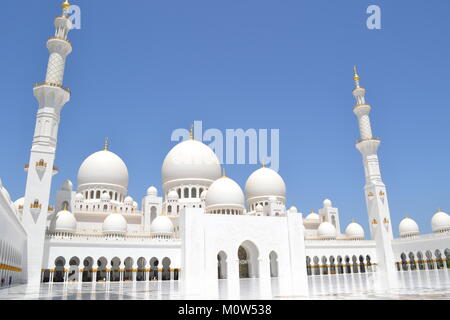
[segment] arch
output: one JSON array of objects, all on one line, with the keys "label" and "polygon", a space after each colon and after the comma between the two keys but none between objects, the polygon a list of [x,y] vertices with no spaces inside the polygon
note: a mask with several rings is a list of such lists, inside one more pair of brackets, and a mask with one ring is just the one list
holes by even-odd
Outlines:
[{"label": "arch", "polygon": [[184,195],[183,193],[184,198],[189,198],[189,188],[184,188]]},{"label": "arch", "polygon": [[343,274],[344,272],[343,263],[342,265],[343,259],[340,255],[338,257],[337,255],[338,269],[338,274]]},{"label": "arch", "polygon": [[446,258],[446,266],[449,270],[450,268],[450,249],[448,248],[447,247],[444,251],[444,254]]},{"label": "arch", "polygon": [[218,263],[218,279],[227,279],[228,272],[227,271],[227,255],[224,251],[220,251],[217,255]]},{"label": "arch", "polygon": [[127,257],[124,261],[124,266],[123,281],[132,281],[133,279],[133,264],[134,262],[132,258],[131,257]]},{"label": "arch", "polygon": [[197,190],[195,187],[191,189],[191,196],[192,198],[196,198],[197,196]]},{"label": "arch", "polygon": [[409,263],[411,271],[412,270],[417,270],[417,265],[415,260],[415,256],[413,252],[410,252],[408,255],[409,259]]},{"label": "arch", "polygon": [[96,193],[96,199],[100,199],[101,195],[101,191],[99,190],[97,190]]},{"label": "arch", "polygon": [[181,189],[182,188],[178,188],[177,191],[179,200],[180,199],[182,198]]},{"label": "arch", "polygon": [[53,282],[64,282],[65,271],[65,267],[66,261],[64,257],[60,256],[55,259],[55,265]]},{"label": "arch", "polygon": [[110,282],[115,282],[120,281],[120,269],[121,261],[118,257],[114,257],[111,261]]},{"label": "arch", "polygon": [[325,256],[323,256],[321,260],[322,266],[321,265],[322,270],[322,274],[325,275],[329,274],[328,273],[328,266],[327,257]]},{"label": "arch", "polygon": [[92,272],[93,274],[92,268],[94,264],[94,259],[91,257],[86,257],[83,261],[83,267],[82,278],[82,282],[91,282],[92,280]]},{"label": "arch", "polygon": [[321,274],[320,269],[319,261],[319,257],[315,256],[313,257],[314,269],[314,275],[319,275]]},{"label": "arch", "polygon": [[170,204],[168,207],[168,210],[167,210],[169,214],[172,213],[172,207]]},{"label": "arch", "polygon": [[72,257],[69,261],[69,266],[68,280],[69,282],[74,281],[78,281],[79,274],[79,270],[80,260],[78,257]]},{"label": "arch", "polygon": [[436,249],[435,252],[436,261],[436,265],[437,269],[442,269],[444,268],[444,264],[442,258],[442,254],[440,250],[438,249]]},{"label": "arch", "polygon": [[97,272],[96,281],[106,281],[107,279],[107,264],[108,262],[106,258],[104,257],[100,257],[97,261]]},{"label": "arch", "polygon": [[351,273],[350,259],[349,256],[345,256],[344,261],[345,259],[345,273]]},{"label": "arch", "polygon": [[329,269],[330,267],[329,273],[332,274],[336,274],[336,268],[335,261],[336,261],[334,256],[330,256],[329,259]]},{"label": "arch", "polygon": [[171,262],[170,258],[166,257],[162,259],[162,269],[161,280],[171,280],[170,268]]},{"label": "arch", "polygon": [[358,260],[356,256],[354,254],[352,257],[352,271],[353,273],[357,273],[359,272],[358,267]]},{"label": "arch", "polygon": [[270,263],[270,276],[273,277],[278,277],[278,256],[276,252],[275,251],[271,251],[269,255]]},{"label": "arch", "polygon": [[427,259],[427,265],[429,270],[433,270],[434,268],[434,264],[432,260],[433,260],[433,255],[431,251],[429,250],[427,250],[425,254]]},{"label": "arch", "polygon": [[306,258],[306,265],[307,271],[307,275],[310,276],[312,275],[311,266],[311,259],[308,255]]},{"label": "arch", "polygon": [[150,222],[151,224],[156,217],[157,215],[157,210],[156,206],[152,206],[150,210]]},{"label": "arch", "polygon": [[239,278],[257,278],[259,275],[259,260],[258,262],[259,252],[257,247],[252,241],[246,240],[239,246],[237,254],[239,261]]},{"label": "arch", "polygon": [[145,281],[146,279],[146,269],[145,271],[146,264],[146,260],[144,257],[140,257],[137,261],[137,265],[138,267],[136,276],[136,280],[139,281]]},{"label": "arch", "polygon": [[425,270],[426,268],[424,261],[424,257],[422,252],[420,251],[418,251],[417,254],[419,270]]},{"label": "arch", "polygon": [[159,279],[158,270],[159,261],[156,257],[152,257],[150,260],[150,279],[148,280],[157,280]]},{"label": "arch", "polygon": [[360,255],[359,258],[359,269],[360,273],[365,273],[366,271],[364,260],[364,256],[362,255]]}]

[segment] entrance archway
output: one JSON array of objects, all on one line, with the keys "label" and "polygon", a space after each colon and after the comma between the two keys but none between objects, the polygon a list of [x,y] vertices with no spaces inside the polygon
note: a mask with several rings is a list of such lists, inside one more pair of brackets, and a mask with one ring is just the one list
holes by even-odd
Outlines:
[{"label": "entrance archway", "polygon": [[150,259],[150,279],[148,280],[158,280],[158,268],[159,262],[157,258],[155,257],[154,257]]},{"label": "entrance archway", "polygon": [[65,257],[59,257],[55,259],[55,264],[54,277],[53,282],[64,282],[65,267],[66,261],[64,258]]},{"label": "entrance archway", "polygon": [[97,269],[97,274],[96,281],[106,281],[107,279],[107,267],[106,269],[107,263],[107,259],[104,257],[102,257],[98,259],[97,264],[98,268]]},{"label": "entrance archway", "polygon": [[92,269],[94,262],[93,258],[92,257],[88,257],[84,259],[83,264],[82,282],[91,282],[92,280]]},{"label": "entrance archway", "polygon": [[118,257],[114,257],[111,261],[111,267],[110,280],[111,282],[115,282],[120,281],[120,269],[121,261]]},{"label": "entrance archway", "polygon": [[171,261],[168,257],[164,257],[162,261],[162,267],[163,265],[162,271],[161,280],[171,280],[170,273],[170,267]]},{"label": "entrance archway", "polygon": [[259,275],[259,261],[258,263],[259,252],[256,246],[253,242],[247,240],[242,243],[238,250],[239,268],[239,278],[257,278]]},{"label": "entrance archway", "polygon": [[69,265],[68,280],[69,282],[74,281],[78,281],[79,272],[79,268],[80,260],[78,257],[72,257],[69,261]]}]

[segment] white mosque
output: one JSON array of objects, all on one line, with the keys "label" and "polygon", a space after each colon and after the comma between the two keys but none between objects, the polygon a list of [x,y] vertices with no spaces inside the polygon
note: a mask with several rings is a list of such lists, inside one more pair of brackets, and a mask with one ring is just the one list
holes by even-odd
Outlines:
[{"label": "white mosque", "polygon": [[450,269],[450,216],[439,209],[431,218],[432,234],[421,235],[418,224],[410,218],[403,219],[399,226],[400,238],[393,238],[386,187],[382,182],[377,151],[381,141],[373,137],[369,118],[370,106],[365,100],[365,92],[355,68],[353,94],[356,100],[353,110],[358,120],[361,138],[356,145],[362,156],[366,179],[364,189],[371,235],[366,235],[360,224],[353,222],[344,228],[340,224],[339,211],[329,199],[325,199],[321,208],[304,216],[293,206],[287,207],[286,186],[281,176],[273,170],[264,166],[249,175],[244,189],[224,173],[216,154],[206,145],[192,137],[176,145],[167,155],[162,165],[162,189],[150,185],[140,203],[128,194],[128,168],[120,156],[111,151],[106,140],[103,150],[95,152],[84,160],[78,171],[76,187],[67,179],[57,192],[55,205],[49,204],[52,178],[58,170],[54,165],[61,109],[70,100],[71,92],[62,85],[66,59],[72,50],[72,44],[67,38],[72,25],[67,16],[70,5],[67,0],[63,5],[63,13],[55,19],[56,34],[46,42],[50,54],[45,82],[36,85],[33,92],[39,104],[29,163],[25,167],[28,176],[24,196],[14,202],[0,181],[0,276],[2,288],[21,283],[179,281],[187,293],[210,292],[212,297],[218,286],[218,279],[227,279],[230,283],[245,278],[257,278],[262,286],[273,278],[278,278],[281,292],[287,294],[308,295],[308,277],[320,275],[379,273],[386,288],[394,287],[399,273],[406,270]]}]

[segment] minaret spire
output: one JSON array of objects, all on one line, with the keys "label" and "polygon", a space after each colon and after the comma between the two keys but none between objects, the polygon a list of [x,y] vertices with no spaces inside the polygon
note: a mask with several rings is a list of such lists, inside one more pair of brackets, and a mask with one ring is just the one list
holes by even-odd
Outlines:
[{"label": "minaret spire", "polygon": [[108,151],[109,143],[109,138],[107,137],[105,138],[104,147],[104,151]]},{"label": "minaret spire", "polygon": [[394,254],[391,243],[393,236],[386,188],[382,180],[378,156],[377,152],[380,144],[380,140],[373,137],[369,115],[371,108],[365,101],[365,89],[360,84],[360,78],[356,71],[356,67],[354,67],[354,79],[356,86],[353,91],[354,96],[357,104],[353,107],[353,111],[358,119],[360,135],[360,139],[356,144],[356,148],[361,152],[365,174],[365,184],[364,188],[370,228],[371,236],[376,242],[377,252],[377,260],[381,274],[381,279],[384,281],[383,286],[388,288],[396,286],[396,275]]},{"label": "minaret spire", "polygon": [[28,283],[36,284],[40,282],[42,264],[44,253],[44,244],[52,177],[57,171],[54,164],[57,142],[57,136],[60,119],[60,113],[63,107],[70,99],[70,90],[62,86],[63,82],[66,58],[72,52],[72,46],[67,37],[73,25],[67,15],[70,5],[66,0],[62,5],[63,14],[55,18],[55,35],[47,40],[47,46],[50,55],[48,62],[47,73],[44,82],[35,85],[33,91],[38,103],[36,122],[29,163],[26,167],[27,175],[23,216],[23,225],[27,232],[28,239],[27,244],[27,273]]}]

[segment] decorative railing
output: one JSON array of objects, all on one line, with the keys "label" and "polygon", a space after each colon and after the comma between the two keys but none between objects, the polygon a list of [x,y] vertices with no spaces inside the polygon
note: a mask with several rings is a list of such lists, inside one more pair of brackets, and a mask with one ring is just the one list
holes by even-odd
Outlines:
[{"label": "decorative railing", "polygon": [[47,86],[57,87],[62,89],[69,93],[69,94],[71,93],[70,89],[65,87],[60,84],[47,82],[44,82],[36,84],[35,85],[34,87]]},{"label": "decorative railing", "polygon": [[126,242],[133,242],[159,244],[167,244],[180,245],[182,241],[178,238],[173,238],[159,237],[155,236],[138,234],[139,235],[128,235],[124,236],[97,234],[72,234],[66,233],[48,232],[46,235],[46,239],[54,241],[78,241],[82,242],[87,241],[103,241]]},{"label": "decorative railing", "polygon": [[61,37],[55,36],[53,37],[51,37],[47,40],[59,40],[64,41],[71,45],[72,45],[71,41],[70,41],[67,39]]}]

